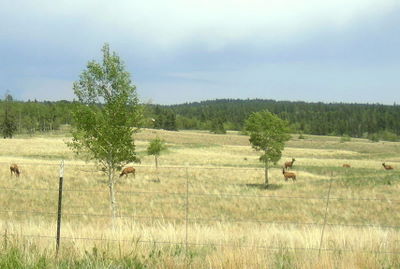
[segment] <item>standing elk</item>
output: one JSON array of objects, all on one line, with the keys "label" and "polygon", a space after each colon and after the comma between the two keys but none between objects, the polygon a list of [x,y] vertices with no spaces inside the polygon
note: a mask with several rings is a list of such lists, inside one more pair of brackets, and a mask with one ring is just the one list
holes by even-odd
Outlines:
[{"label": "standing elk", "polygon": [[290,178],[294,181],[296,181],[296,174],[292,172],[286,172],[284,168],[282,170],[282,174],[284,175],[285,181],[288,181],[289,177]]},{"label": "standing elk", "polygon": [[127,167],[123,169],[120,175],[121,178],[124,174],[127,178],[128,174],[132,173],[135,179],[135,168],[133,167]]},{"label": "standing elk", "polygon": [[382,164],[385,170],[393,170],[394,168],[394,167],[390,165],[385,165],[387,164],[383,163]]},{"label": "standing elk", "polygon": [[285,169],[290,168],[292,168],[293,164],[295,160],[296,159],[292,158],[292,161],[289,161],[284,163],[284,167]]},{"label": "standing elk", "polygon": [[347,168],[351,168],[351,165],[350,164],[346,164],[346,163],[342,165],[342,167]]},{"label": "standing elk", "polygon": [[12,164],[10,165],[10,169],[11,177],[13,174],[17,177],[19,177],[20,173],[20,172],[19,168],[17,164]]}]

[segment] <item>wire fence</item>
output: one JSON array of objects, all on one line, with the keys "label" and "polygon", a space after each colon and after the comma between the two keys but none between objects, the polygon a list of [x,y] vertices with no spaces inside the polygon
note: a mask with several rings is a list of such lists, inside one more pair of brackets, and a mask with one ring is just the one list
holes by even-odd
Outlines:
[{"label": "wire fence", "polygon": [[[281,248],[261,244],[251,245],[226,242],[199,243],[190,241],[190,225],[205,223],[209,225],[216,223],[247,224],[256,224],[280,226],[313,226],[321,228],[319,247],[287,247],[293,251],[315,251],[319,253],[324,252],[336,251],[361,252],[368,252],[380,254],[400,254],[400,252],[393,251],[337,248],[323,248],[325,227],[367,229],[388,229],[399,231],[400,225],[390,225],[379,223],[336,223],[328,221],[331,201],[367,202],[393,204],[399,203],[400,199],[384,197],[357,197],[333,196],[331,192],[333,176],[328,179],[329,187],[325,195],[317,196],[301,196],[248,194],[242,193],[232,193],[203,189],[199,192],[197,184],[195,186],[189,171],[193,169],[206,171],[212,169],[227,171],[263,171],[259,168],[221,167],[208,167],[166,166],[159,169],[177,169],[181,174],[180,190],[155,191],[117,190],[118,195],[136,197],[141,195],[152,196],[172,197],[177,200],[169,201],[162,200],[158,202],[164,205],[181,206],[176,212],[180,215],[134,214],[128,210],[124,211],[120,208],[115,218],[131,221],[158,221],[184,224],[184,239],[178,242],[153,240],[137,240],[135,243],[169,245],[182,245],[187,250],[191,246],[204,246],[244,248],[254,248],[275,251]],[[314,201],[323,203],[324,213],[320,222],[297,222],[245,217],[241,218],[223,217],[192,217],[191,211],[198,211],[198,205],[193,202],[193,198],[202,198],[210,200],[214,198],[223,199],[248,199],[252,200],[265,199],[288,201]],[[54,208],[44,210],[14,209],[4,206],[0,209],[0,219],[7,218],[9,222],[18,217],[25,216],[50,217],[55,221],[57,216],[65,218],[111,218],[111,213],[100,213],[99,208],[72,205],[65,201],[62,214],[55,209],[61,204],[57,201],[56,194],[61,190],[54,187],[25,187],[8,185],[10,186],[0,186],[0,193],[7,193],[14,192],[18,194],[29,192],[41,193],[33,197],[40,198],[46,197],[52,201]],[[62,189],[62,195],[67,197],[81,194],[94,195],[109,195],[107,190],[84,187],[69,186]],[[98,238],[74,236],[63,236],[61,228],[61,236],[57,239],[68,240],[103,241],[118,242],[133,242],[129,240],[111,238]],[[55,240],[55,235],[42,234],[9,233],[6,229],[3,233],[9,237],[41,238],[48,240]],[[107,206],[102,206],[103,212],[111,209]],[[74,168],[79,170],[81,166],[89,167],[89,165],[79,165]],[[140,166],[141,168],[154,169],[150,166]],[[142,204],[146,204],[149,200],[145,200]],[[23,165],[31,165],[29,162]],[[50,166],[56,166],[53,162]],[[136,200],[134,203],[141,204]],[[48,194],[53,193],[54,197]]]}]

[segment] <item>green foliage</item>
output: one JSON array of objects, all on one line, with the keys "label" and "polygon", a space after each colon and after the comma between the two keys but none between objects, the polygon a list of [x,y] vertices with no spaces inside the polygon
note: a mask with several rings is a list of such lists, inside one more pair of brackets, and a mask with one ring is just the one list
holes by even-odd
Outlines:
[{"label": "green foliage", "polygon": [[265,166],[265,184],[268,185],[268,170],[270,162],[276,164],[282,156],[282,152],[286,141],[290,139],[288,124],[286,121],[282,120],[277,116],[266,110],[254,113],[246,120],[245,127],[250,136],[249,140],[255,150],[263,152],[259,159]]},{"label": "green foliage", "polygon": [[[224,129],[243,131],[245,121],[251,113],[267,109],[281,118],[288,121],[293,132],[305,134],[363,137],[367,137],[376,134],[379,140],[400,141],[400,106],[396,105],[361,104],[348,104],[338,103],[332,104],[262,100],[258,99],[250,100],[240,100],[222,99],[220,100],[207,101],[168,106],[158,105],[143,105],[146,111],[145,127],[169,130],[188,129],[209,130],[213,128],[221,130],[212,126],[217,119],[223,119]],[[55,102],[39,102],[35,100],[26,102],[12,100],[9,104],[12,111],[13,120],[17,129],[14,133],[22,133],[33,134],[37,132],[46,132],[56,130],[63,124],[74,124],[71,111],[76,104],[64,100]],[[0,103],[0,125],[7,103],[3,99]],[[96,105],[101,106],[101,102]]]},{"label": "green foliage", "polygon": [[280,160],[284,146],[285,142],[289,140],[290,138],[287,122],[281,119],[267,110],[262,111],[251,114],[246,123],[246,130],[250,136],[249,140],[255,150],[263,152],[259,160],[265,163],[271,162],[275,163]]},{"label": "green foliage", "polygon": [[156,139],[151,140],[147,149],[148,156],[149,155],[159,156],[160,155],[162,151],[166,150],[166,148],[165,141],[159,138],[154,138]]},{"label": "green foliage", "polygon": [[[357,187],[362,188],[375,187],[385,185],[395,185],[399,184],[399,178],[397,173],[393,171],[383,171],[377,172],[361,170],[357,169],[353,169],[352,171],[346,171],[346,174],[339,178],[340,179],[336,182],[340,185],[346,187]],[[370,175],[373,174],[373,176]]]},{"label": "green foliage", "polygon": [[344,136],[343,135],[340,139],[341,144],[342,143],[346,142],[350,142],[351,141],[351,137],[347,135]]},{"label": "green foliage", "polygon": [[211,126],[210,130],[212,133],[219,134],[226,134],[226,131],[224,127],[224,122],[222,118],[216,118],[211,121]]},{"label": "green foliage", "polygon": [[138,162],[139,160],[136,155],[133,135],[138,130],[138,126],[141,120],[142,112],[136,93],[136,87],[131,83],[130,74],[126,71],[122,62],[116,53],[110,53],[109,47],[106,43],[102,48],[103,56],[102,64],[91,60],[87,65],[87,67],[80,76],[80,80],[74,83],[74,92],[79,101],[74,108],[73,113],[75,128],[72,133],[73,137],[72,142],[68,145],[77,153],[84,153],[91,159],[97,162],[100,167],[108,176],[108,184],[110,191],[110,200],[113,219],[115,219],[116,213],[116,203],[114,191],[115,177],[116,171],[129,162]]},{"label": "green foliage", "polygon": [[66,101],[48,102],[27,101],[25,102],[13,100],[11,101],[2,100],[0,103],[0,126],[5,115],[5,110],[9,111],[7,116],[9,116],[13,125],[14,130],[13,134],[27,134],[32,135],[38,132],[45,132],[57,130],[63,125],[72,124],[72,115],[71,111],[75,103]]},{"label": "green foliage", "polygon": [[392,132],[387,130],[383,130],[383,131],[378,132],[378,134],[377,134],[380,139],[386,141],[391,141],[393,142],[398,141],[400,140],[400,136],[399,136]]},{"label": "green foliage", "polygon": [[[147,149],[148,156],[149,155],[154,155],[155,159],[155,165],[157,169],[158,167],[158,158],[160,155],[162,151],[166,150],[166,148],[165,141],[159,138],[154,138],[156,139],[151,140]],[[158,180],[159,182],[159,179]]]},{"label": "green foliage", "polygon": [[95,253],[95,248],[93,248],[93,253],[88,252],[81,258],[76,257],[67,259],[65,258],[54,259],[53,256],[46,255],[39,253],[36,247],[27,251],[24,250],[20,247],[14,247],[14,246],[7,249],[3,249],[0,253],[0,268],[5,269],[47,269],[56,268],[65,269],[104,268],[134,268],[136,269],[149,268],[140,258],[135,255],[132,255],[115,258],[108,257],[104,255]]},{"label": "green foliage", "polygon": [[153,127],[157,129],[163,129],[172,131],[176,131],[177,129],[176,119],[176,115],[174,111],[170,109],[164,109],[159,106],[156,106],[154,112],[154,125]]},{"label": "green foliage", "polygon": [[386,130],[400,136],[400,106],[396,105],[362,104],[352,104],[336,103],[332,104],[263,100],[259,99],[247,100],[219,99],[219,100],[206,101],[167,106],[161,108],[174,110],[178,117],[186,119],[190,121],[190,126],[185,126],[186,121],[182,120],[178,123],[178,129],[204,129],[204,125],[211,120],[218,117],[223,117],[225,122],[229,122],[235,131],[243,128],[245,121],[251,113],[261,111],[266,109],[279,116],[280,118],[288,121],[294,132],[302,132],[306,134],[323,135],[334,135],[341,136],[346,134],[352,137],[362,137],[365,132],[372,134]]},{"label": "green foliage", "polygon": [[372,135],[368,135],[368,139],[373,142],[379,142],[380,139],[379,138],[378,134],[370,134]]},{"label": "green foliage", "polygon": [[279,269],[289,269],[296,268],[295,263],[296,265],[295,259],[295,255],[287,249],[282,246],[281,246],[277,253],[274,254],[274,268]]},{"label": "green foliage", "polygon": [[1,251],[3,252],[0,256],[0,268],[9,269],[13,269],[24,268],[24,264],[22,255],[19,249],[13,247],[5,251]]},{"label": "green foliage", "polygon": [[12,138],[13,135],[16,130],[17,129],[15,120],[15,116],[13,115],[12,106],[13,99],[11,95],[7,93],[4,102],[5,102],[3,119],[1,123],[0,124],[0,128],[4,138]]},{"label": "green foliage", "polygon": [[80,102],[74,107],[73,116],[76,129],[72,132],[73,138],[73,142],[68,145],[78,153],[85,152],[100,164],[104,169],[114,171],[118,167],[130,162],[134,162],[138,161],[135,150],[135,146],[133,136],[137,130],[141,117],[141,110],[138,104],[138,99],[136,93],[136,87],[131,84],[130,75],[125,69],[123,64],[119,57],[114,53],[110,53],[107,43],[102,49],[103,55],[103,62],[90,61],[87,66],[80,76],[80,80],[74,83],[74,92]]},{"label": "green foliage", "polygon": [[7,111],[7,109],[4,113],[3,120],[0,127],[4,138],[12,138],[17,128],[16,126],[15,119],[11,114],[10,116],[10,111]]}]

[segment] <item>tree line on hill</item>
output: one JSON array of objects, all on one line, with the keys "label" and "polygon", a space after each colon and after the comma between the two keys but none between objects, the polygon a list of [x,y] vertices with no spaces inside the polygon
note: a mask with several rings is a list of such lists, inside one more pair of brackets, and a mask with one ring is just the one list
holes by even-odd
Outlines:
[{"label": "tree line on hill", "polygon": [[[280,101],[256,99],[249,100],[227,99],[217,100],[188,103],[177,105],[142,105],[145,115],[142,127],[170,130],[191,129],[208,130],[214,133],[224,133],[228,130],[244,131],[244,123],[251,113],[266,109],[289,122],[292,132],[317,135],[330,135],[368,138],[374,141],[382,140],[395,141],[400,141],[400,105],[332,103],[334,104]],[[74,124],[71,112],[75,103],[68,101],[45,102],[33,101],[15,101],[10,94],[6,94],[5,98],[0,101],[0,127],[2,131],[3,137],[9,137],[16,133],[35,134],[33,133],[57,130],[63,124]]]},{"label": "tree line on hill", "polygon": [[72,120],[71,109],[74,103],[66,101],[48,102],[50,101],[41,102],[35,101],[37,100],[24,102],[20,101],[15,101],[10,94],[6,94],[5,99],[0,101],[0,125],[1,133],[4,138],[11,138],[14,133],[32,135],[38,132],[44,132],[58,130],[62,124],[71,124]]},{"label": "tree line on hill", "polygon": [[227,99],[198,102],[167,106],[154,106],[159,110],[172,110],[176,115],[176,125],[178,129],[191,129],[210,130],[216,133],[222,133],[226,130],[243,130],[245,121],[251,113],[266,109],[283,119],[288,121],[293,132],[318,135],[334,135],[339,136],[362,137],[368,138],[372,140],[384,140],[395,141],[400,140],[400,105],[332,103],[334,104],[280,101],[256,99],[249,100]]}]

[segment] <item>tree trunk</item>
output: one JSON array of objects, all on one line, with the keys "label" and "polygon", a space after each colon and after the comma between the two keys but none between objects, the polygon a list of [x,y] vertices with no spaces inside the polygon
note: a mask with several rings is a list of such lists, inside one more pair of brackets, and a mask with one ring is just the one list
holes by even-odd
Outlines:
[{"label": "tree trunk", "polygon": [[115,225],[114,225],[116,217],[116,204],[115,195],[114,184],[115,186],[114,177],[114,171],[110,166],[108,169],[108,175],[110,198],[110,203],[112,218],[112,225],[114,229],[115,227]]},{"label": "tree trunk", "polygon": [[156,154],[155,156],[155,160],[156,170],[157,182],[160,182],[158,171],[158,158]]},{"label": "tree trunk", "polygon": [[265,184],[264,182],[266,188],[268,185],[268,164],[269,163],[265,162]]}]

